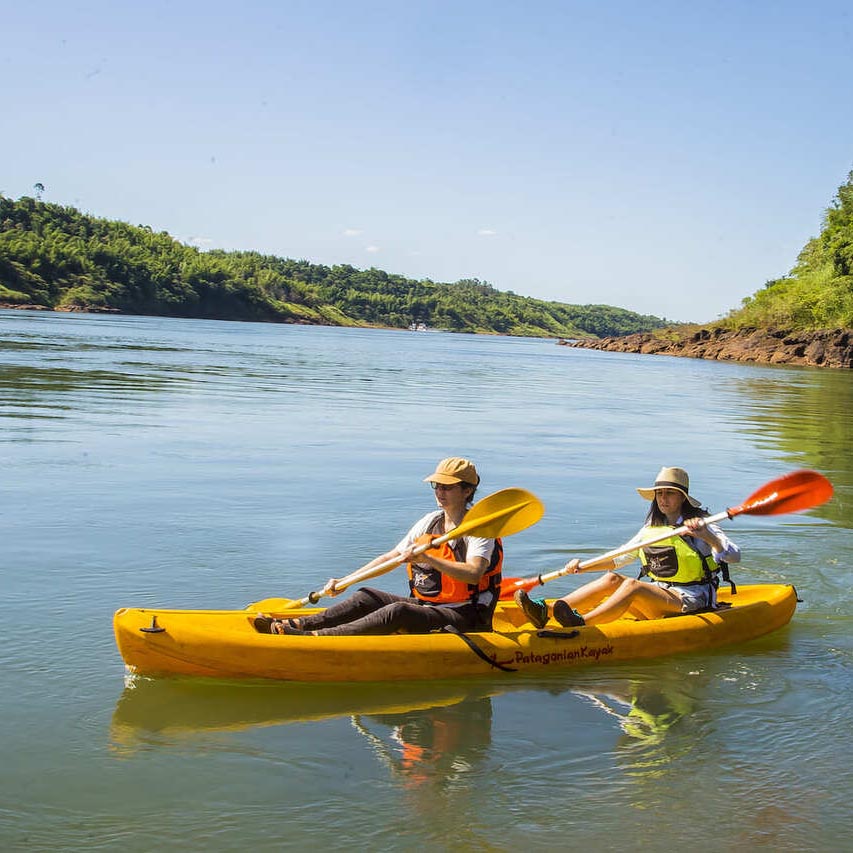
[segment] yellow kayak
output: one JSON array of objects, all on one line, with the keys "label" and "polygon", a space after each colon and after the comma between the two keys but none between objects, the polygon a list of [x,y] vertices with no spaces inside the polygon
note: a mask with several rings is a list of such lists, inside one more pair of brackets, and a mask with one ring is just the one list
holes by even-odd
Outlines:
[{"label": "yellow kayak", "polygon": [[[460,679],[502,673],[549,672],[577,666],[629,661],[686,652],[698,652],[751,640],[787,625],[796,609],[797,595],[792,585],[743,585],[734,596],[720,590],[721,610],[652,620],[623,619],[596,626],[564,628],[552,621],[541,630],[536,630],[512,601],[499,603],[491,633],[324,637],[259,634],[252,623],[259,610],[251,605],[248,609],[233,611],[203,611],[121,608],[114,615],[114,630],[119,651],[131,671],[145,676],[184,675],[229,678],[258,678],[310,682],[360,682],[402,680]],[[317,612],[316,608],[287,612],[289,616]]]}]

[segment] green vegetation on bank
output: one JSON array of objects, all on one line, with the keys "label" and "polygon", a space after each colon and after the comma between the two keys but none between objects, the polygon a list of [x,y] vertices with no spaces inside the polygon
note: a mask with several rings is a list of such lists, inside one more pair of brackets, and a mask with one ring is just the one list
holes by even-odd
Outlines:
[{"label": "green vegetation on bank", "polygon": [[175,240],[165,232],[85,215],[75,208],[49,204],[26,196],[14,201],[0,194],[0,302],[65,310],[113,310],[126,313],[197,318],[232,319],[351,326],[382,326],[404,328],[418,321],[436,329],[536,336],[579,337],[621,335],[664,327],[665,320],[604,305],[573,305],[530,298],[499,290],[477,279],[448,283],[409,279],[376,269],[360,270],[348,265],[326,266],[245,251],[202,251]]},{"label": "green vegetation on bank", "polygon": [[798,256],[797,263],[787,276],[767,282],[763,290],[743,300],[743,307],[733,311],[718,324],[728,328],[772,328],[811,331],[821,329],[853,328],[853,171],[826,211],[820,235],[808,241]]}]

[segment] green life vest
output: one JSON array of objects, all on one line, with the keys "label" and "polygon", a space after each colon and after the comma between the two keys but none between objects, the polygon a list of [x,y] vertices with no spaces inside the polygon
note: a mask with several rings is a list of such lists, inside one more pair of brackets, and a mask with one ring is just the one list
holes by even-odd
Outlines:
[{"label": "green life vest", "polygon": [[[640,546],[639,557],[643,567],[643,573],[654,579],[676,584],[688,584],[712,580],[712,573],[718,568],[711,557],[702,556],[685,537],[675,536],[652,545]],[[644,529],[643,538],[647,540],[653,540],[667,531],[676,529],[669,526],[651,526]]]}]

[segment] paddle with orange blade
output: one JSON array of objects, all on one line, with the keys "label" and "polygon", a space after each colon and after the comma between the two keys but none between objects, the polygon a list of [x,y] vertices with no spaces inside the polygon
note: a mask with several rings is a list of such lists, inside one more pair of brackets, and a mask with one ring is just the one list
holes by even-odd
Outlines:
[{"label": "paddle with orange blade", "polygon": [[[716,523],[742,514],[753,515],[775,515],[791,513],[821,505],[832,497],[834,487],[826,477],[815,471],[803,469],[784,475],[765,484],[739,505],[705,518],[706,523]],[[568,574],[566,568],[527,578],[505,578],[502,584],[501,599],[510,599],[518,589],[529,591],[539,585]],[[592,571],[604,571],[607,567],[602,565],[613,558],[637,551],[635,543],[632,547],[624,546],[580,563],[577,572]],[[642,543],[647,545],[689,533],[687,526],[682,526]]]}]

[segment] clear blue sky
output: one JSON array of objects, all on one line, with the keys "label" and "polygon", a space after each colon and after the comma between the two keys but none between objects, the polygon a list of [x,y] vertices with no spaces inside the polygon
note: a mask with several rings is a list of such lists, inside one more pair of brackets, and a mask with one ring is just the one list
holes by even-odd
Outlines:
[{"label": "clear blue sky", "polygon": [[329,264],[344,263],[439,281],[475,277],[516,293],[572,303],[605,303],[676,320],[712,321],[791,267],[806,240],[818,233],[824,211],[853,167],[853,5],[849,1],[659,2],[454,0],[180,2],[10,2],[0,3],[0,191],[15,199],[43,182],[45,199],[101,216],[149,226],[204,248],[246,249]]}]

